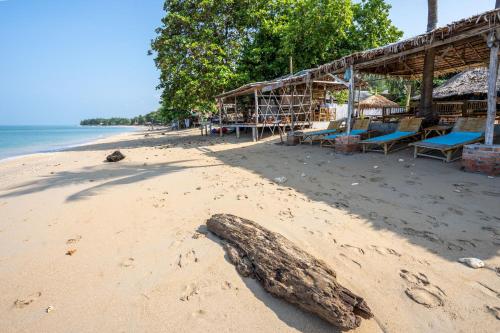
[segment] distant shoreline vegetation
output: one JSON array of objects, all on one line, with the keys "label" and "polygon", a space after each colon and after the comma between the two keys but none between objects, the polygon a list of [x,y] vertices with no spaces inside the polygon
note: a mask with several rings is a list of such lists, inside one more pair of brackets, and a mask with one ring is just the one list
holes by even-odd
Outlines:
[{"label": "distant shoreline vegetation", "polygon": [[144,116],[140,115],[136,117],[130,118],[119,117],[105,118],[93,118],[81,120],[80,123],[81,126],[129,126],[151,124],[164,124],[165,122],[163,118],[159,112],[151,112]]}]

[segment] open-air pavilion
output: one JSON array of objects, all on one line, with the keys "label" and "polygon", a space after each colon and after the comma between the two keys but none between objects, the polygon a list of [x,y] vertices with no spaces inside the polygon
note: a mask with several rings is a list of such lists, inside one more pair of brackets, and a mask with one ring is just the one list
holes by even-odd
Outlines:
[{"label": "open-air pavilion", "polygon": [[238,88],[221,94],[216,97],[219,110],[219,119],[220,127],[235,128],[238,138],[241,129],[252,129],[252,139],[259,140],[267,129],[273,134],[277,131],[281,136],[287,128],[304,128],[310,126],[313,120],[330,120],[329,111],[319,107],[324,104],[328,91],[347,89],[348,85],[341,77],[329,74],[313,78],[311,74],[312,70],[305,70],[295,74],[264,82],[257,82],[244,85]]},{"label": "open-air pavilion", "polygon": [[340,74],[350,70],[352,74],[358,73],[362,74],[366,73],[379,75],[385,77],[395,77],[413,79],[421,79],[424,73],[424,62],[426,50],[434,49],[436,55],[434,65],[434,75],[436,76],[459,71],[476,67],[488,67],[488,116],[486,130],[486,140],[490,145],[492,142],[496,108],[496,88],[498,65],[498,48],[500,33],[500,10],[496,9],[472,17],[460,20],[421,35],[382,47],[352,54],[319,67],[311,75],[321,77],[327,73],[334,74]]}]

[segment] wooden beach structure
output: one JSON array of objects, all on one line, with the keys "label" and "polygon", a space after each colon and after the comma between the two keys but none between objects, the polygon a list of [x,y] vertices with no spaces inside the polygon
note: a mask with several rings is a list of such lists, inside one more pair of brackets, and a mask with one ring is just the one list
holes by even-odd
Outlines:
[{"label": "wooden beach structure", "polygon": [[[434,75],[439,76],[479,67],[486,67],[488,72],[485,78],[487,88],[486,111],[480,114],[480,109],[484,108],[484,103],[471,103],[468,114],[484,116],[486,126],[484,140],[486,146],[491,147],[493,143],[497,104],[498,54],[500,47],[500,7],[492,10],[439,27],[423,34],[381,47],[354,53],[312,69],[272,81],[249,84],[216,97],[219,105],[220,126],[223,127],[223,113],[227,112],[228,103],[233,103],[236,115],[239,110],[238,97],[244,95],[253,95],[254,106],[253,113],[242,122],[236,121],[232,124],[225,121],[224,126],[252,127],[254,141],[258,138],[258,129],[271,128],[279,129],[281,135],[287,128],[304,127],[310,125],[314,102],[313,95],[319,88],[326,90],[325,86],[349,90],[347,126],[347,136],[351,131],[351,120],[354,115],[356,82],[360,82],[363,75],[368,74],[389,78],[429,80],[424,76],[424,61],[426,53],[430,50],[435,53],[434,68]],[[441,104],[440,108],[456,108]],[[418,117],[422,114],[418,109],[414,111]],[[411,113],[402,114],[403,117],[413,116]]]},{"label": "wooden beach structure", "polygon": [[[493,144],[494,127],[496,112],[496,101],[498,62],[498,54],[500,38],[500,9],[494,9],[435,29],[429,32],[385,46],[365,51],[354,53],[318,67],[312,74],[320,77],[326,73],[339,74],[349,71],[354,75],[367,73],[388,77],[394,77],[410,79],[421,79],[424,71],[424,64],[425,52],[430,49],[434,49],[436,55],[433,74],[437,76],[477,67],[488,67],[487,87],[488,85],[487,112],[485,142],[489,145]],[[354,87],[350,87],[351,96],[354,92]]]},{"label": "wooden beach structure", "polygon": [[[480,67],[461,72],[455,75],[433,90],[434,107],[441,123],[445,123],[454,124],[459,117],[485,117],[487,113],[488,75],[488,68]],[[499,81],[497,78],[497,101],[496,122],[500,121],[500,114],[498,110]],[[420,98],[419,94],[411,99],[417,102]]]},{"label": "wooden beach structure", "polygon": [[[266,129],[273,134],[284,134],[287,129],[303,129],[310,126],[315,117],[315,113],[322,111],[320,106],[325,103],[327,91],[346,89],[348,84],[339,76],[328,74],[320,77],[311,75],[313,70],[306,70],[273,80],[262,82],[256,82],[244,85],[238,88],[221,94],[216,97],[219,113],[219,127],[235,128],[237,137],[240,137],[240,129],[251,129],[254,142],[262,137]],[[331,120],[327,116],[324,121]]]}]

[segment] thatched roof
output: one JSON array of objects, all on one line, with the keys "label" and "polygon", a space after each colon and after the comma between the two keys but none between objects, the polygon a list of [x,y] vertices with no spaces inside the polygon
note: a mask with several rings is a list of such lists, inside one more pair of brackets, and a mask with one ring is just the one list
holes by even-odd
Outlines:
[{"label": "thatched roof", "polygon": [[[488,86],[487,80],[488,78],[488,72],[486,68],[477,68],[465,71],[457,74],[433,90],[433,99],[440,99],[449,98],[453,96],[461,96],[483,94],[487,94]],[[420,95],[411,98],[414,100],[420,100]],[[500,75],[497,82],[497,85],[500,89]]]},{"label": "thatched roof", "polygon": [[381,95],[373,95],[359,102],[358,107],[360,109],[381,109],[385,107],[396,108],[400,105],[392,101]]},{"label": "thatched roof", "polygon": [[451,23],[443,27],[437,28],[430,32],[384,46],[360,52],[354,53],[326,64],[289,76],[270,81],[253,83],[241,87],[229,92],[223,93],[215,98],[221,98],[249,94],[259,89],[272,89],[289,84],[305,83],[311,80],[321,80],[329,74],[343,74],[352,64],[358,72],[418,79],[421,78],[426,50],[430,48],[436,49],[434,72],[435,76],[487,65],[489,59],[490,51],[484,38],[490,32],[500,28],[500,9],[496,9]]},{"label": "thatched roof", "polygon": [[346,89],[345,84],[329,76],[325,75],[320,78],[313,78],[311,74],[315,69],[310,69],[306,70],[303,70],[296,73],[283,76],[272,80],[266,81],[249,83],[235,89],[216,96],[214,97],[217,99],[253,94],[255,90],[261,90],[265,92],[291,85],[296,85],[308,83],[310,82],[316,85],[323,86],[328,86],[330,90],[337,90]]},{"label": "thatched roof", "polygon": [[417,78],[423,73],[423,63],[426,49],[431,47],[437,49],[435,64],[435,75],[439,75],[485,65],[489,60],[489,49],[484,38],[491,31],[500,28],[500,8],[490,11],[454,22],[442,27],[437,28],[430,32],[381,47],[352,54],[323,65],[317,68],[317,75],[323,75],[323,73],[342,73],[352,64],[358,71],[375,74]]}]

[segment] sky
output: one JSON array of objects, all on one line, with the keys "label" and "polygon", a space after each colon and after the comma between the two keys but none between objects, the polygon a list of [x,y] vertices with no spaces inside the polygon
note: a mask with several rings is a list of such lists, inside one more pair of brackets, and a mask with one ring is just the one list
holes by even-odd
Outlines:
[{"label": "sky", "polygon": [[[0,125],[73,125],[85,118],[122,116],[131,117],[157,110],[160,92],[156,90],[159,74],[154,65],[153,57],[147,56],[150,40],[155,37],[154,29],[160,25],[160,20],[163,16],[163,0],[0,0]],[[404,31],[405,38],[425,32],[427,16],[427,0],[387,0],[393,7],[389,15],[396,26]],[[439,25],[444,25],[452,21],[479,13],[493,8],[495,0],[438,0]]]}]

